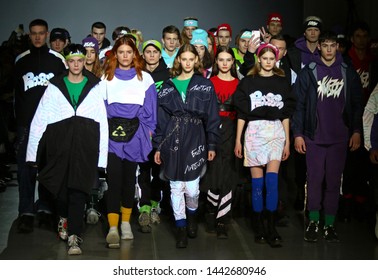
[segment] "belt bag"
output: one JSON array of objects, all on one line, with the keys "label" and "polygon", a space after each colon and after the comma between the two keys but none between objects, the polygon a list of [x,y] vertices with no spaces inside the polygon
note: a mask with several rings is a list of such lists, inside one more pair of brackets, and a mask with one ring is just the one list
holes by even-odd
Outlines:
[{"label": "belt bag", "polygon": [[131,119],[123,118],[119,118],[115,117],[117,118],[112,118],[108,119],[109,129],[109,138],[114,141],[117,142],[129,142],[133,137],[138,129],[139,125],[139,119],[136,117]]}]

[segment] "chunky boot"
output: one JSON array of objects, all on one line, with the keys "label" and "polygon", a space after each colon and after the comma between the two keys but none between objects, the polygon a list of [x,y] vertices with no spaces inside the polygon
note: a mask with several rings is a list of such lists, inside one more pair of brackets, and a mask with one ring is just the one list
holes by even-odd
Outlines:
[{"label": "chunky boot", "polygon": [[276,230],[275,225],[275,212],[267,211],[267,241],[272,248],[282,247],[281,246],[282,239],[281,237]]},{"label": "chunky boot", "polygon": [[185,227],[178,227],[177,230],[176,244],[176,248],[186,248],[188,243],[187,236],[187,228]]},{"label": "chunky boot", "polygon": [[195,238],[197,237],[197,233],[198,227],[196,214],[194,213],[188,213],[187,216],[187,223],[188,221],[187,230],[187,234],[189,238]]},{"label": "chunky boot", "polygon": [[206,232],[211,233],[215,233],[216,231],[216,213],[212,212],[209,212],[205,214],[206,228]]},{"label": "chunky boot", "polygon": [[255,235],[255,243],[263,244],[266,243],[266,236],[264,228],[263,213],[261,212],[253,212],[252,215],[252,227],[254,231]]}]

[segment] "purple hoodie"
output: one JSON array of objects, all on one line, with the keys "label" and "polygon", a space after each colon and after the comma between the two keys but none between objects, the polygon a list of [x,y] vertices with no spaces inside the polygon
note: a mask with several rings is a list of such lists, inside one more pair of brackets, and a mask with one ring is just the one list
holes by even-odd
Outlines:
[{"label": "purple hoodie", "polygon": [[315,61],[316,59],[320,57],[320,54],[317,48],[315,50],[313,53],[309,50],[307,46],[305,37],[301,37],[295,41],[295,45],[301,52],[301,56],[302,68],[303,66]]},{"label": "purple hoodie", "polygon": [[345,124],[342,116],[345,104],[345,97],[344,90],[345,82],[342,77],[341,64],[343,62],[342,57],[339,53],[337,53],[335,62],[330,66],[325,65],[319,55],[315,61],[317,64],[316,71],[317,69],[317,91],[318,95],[317,110],[317,126],[314,141],[318,144],[332,144],[347,141],[348,137],[348,129]]}]

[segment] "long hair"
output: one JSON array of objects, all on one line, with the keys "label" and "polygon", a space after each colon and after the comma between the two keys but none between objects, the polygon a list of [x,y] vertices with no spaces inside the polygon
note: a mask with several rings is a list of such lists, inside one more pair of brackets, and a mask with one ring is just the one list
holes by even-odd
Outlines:
[{"label": "long hair", "polygon": [[238,79],[238,77],[237,73],[234,53],[231,47],[221,46],[219,46],[216,51],[216,55],[214,61],[212,76],[216,76],[219,72],[219,69],[217,64],[216,61],[220,53],[225,52],[231,55],[234,60],[234,62],[231,67],[230,72],[231,76]]},{"label": "long hair", "polygon": [[92,67],[92,71],[91,71],[96,77],[100,78],[102,75],[102,68],[101,63],[99,59],[99,55],[96,51],[95,55],[95,59]]},{"label": "long hair", "polygon": [[138,80],[142,81],[142,71],[144,67],[144,61],[142,57],[141,57],[137,48],[134,42],[131,38],[127,36],[124,36],[116,40],[114,45],[108,56],[106,58],[104,65],[104,75],[107,80],[112,80],[114,76],[115,70],[119,65],[119,63],[116,56],[118,49],[121,45],[127,45],[131,47],[133,51],[134,55],[134,58],[131,65],[132,68],[135,68],[137,74]]},{"label": "long hair", "polygon": [[[260,70],[261,72],[261,67],[260,63],[256,62],[254,66],[247,74],[247,76],[252,75],[259,75]],[[283,77],[285,76],[284,70],[280,69],[275,64],[272,70],[273,72],[273,74]],[[260,58],[261,56],[267,52],[271,52],[275,55],[274,51],[270,48],[268,47],[264,47],[260,52],[258,57]]]},{"label": "long hair", "polygon": [[178,60],[178,59],[182,53],[186,52],[190,52],[194,54],[198,59],[197,63],[195,63],[194,68],[194,72],[197,73],[202,73],[203,69],[202,62],[200,61],[198,53],[193,45],[189,44],[184,44],[179,49],[174,61],[173,66],[170,70],[171,76],[171,77],[175,77],[179,76],[182,72],[182,68],[180,63]]}]

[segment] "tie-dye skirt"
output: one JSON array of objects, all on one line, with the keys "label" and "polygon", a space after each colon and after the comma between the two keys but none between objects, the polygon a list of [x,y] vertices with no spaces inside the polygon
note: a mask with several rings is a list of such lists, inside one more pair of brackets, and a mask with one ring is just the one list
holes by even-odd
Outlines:
[{"label": "tie-dye skirt", "polygon": [[257,121],[250,121],[246,130],[244,140],[244,166],[248,167],[259,166],[264,165],[273,160],[277,160],[281,161],[282,157],[283,150],[285,142],[285,134],[283,126],[281,120],[259,120]]}]

